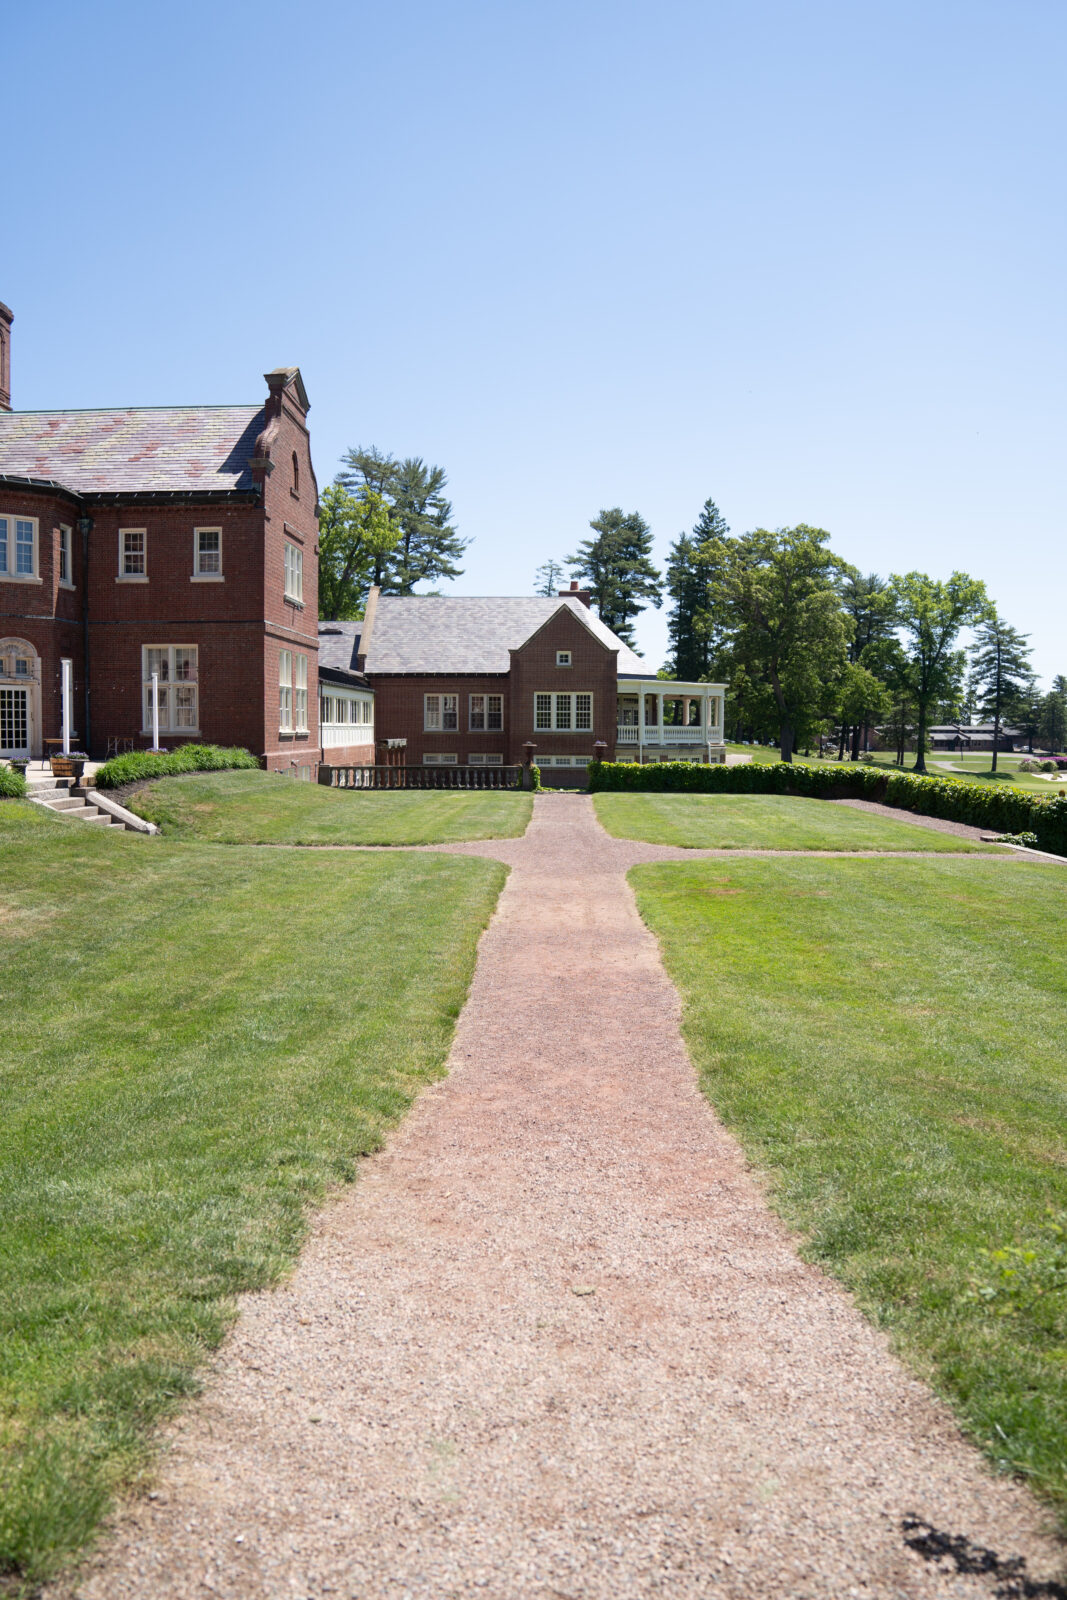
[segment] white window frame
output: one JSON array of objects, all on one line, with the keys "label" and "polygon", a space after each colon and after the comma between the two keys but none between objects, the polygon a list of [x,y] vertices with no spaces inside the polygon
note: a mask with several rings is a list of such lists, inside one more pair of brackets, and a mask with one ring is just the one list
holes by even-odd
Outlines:
[{"label": "white window frame", "polygon": [[[503,693],[493,693],[479,692],[468,694],[468,731],[491,732],[503,732]],[[476,712],[475,701],[482,703]],[[495,713],[491,705],[492,701],[496,703]],[[497,721],[490,720],[495,714]],[[476,716],[480,717],[481,721],[476,721]]]},{"label": "white window frame", "polygon": [[289,733],[293,732],[293,651],[286,649],[279,649],[279,733]]},{"label": "white window frame", "polygon": [[[199,526],[193,529],[193,572],[190,582],[224,582],[223,559],[223,532],[220,526]],[[218,568],[204,568],[203,563],[204,554],[201,549],[201,537],[204,533],[217,535],[218,542],[217,555]],[[209,552],[211,559],[215,558],[216,552]]]},{"label": "white window frame", "polygon": [[[586,734],[593,732],[593,697],[591,692],[579,691],[558,692],[554,691],[538,691],[534,697],[534,731]],[[546,701],[550,704],[546,706],[538,703]],[[579,715],[583,718],[579,726]]]},{"label": "white window frame", "polygon": [[[143,528],[119,528],[118,533],[118,570],[115,582],[124,583],[148,583],[147,564],[147,530]],[[127,560],[126,539],[131,536],[139,536],[141,540],[140,557],[142,564],[140,571],[127,570]]]},{"label": "white window frame", "polygon": [[[72,527],[67,525],[59,525],[59,561],[58,580],[59,586],[69,589],[74,589],[72,558]],[[64,566],[67,572],[64,577]]]},{"label": "white window frame", "polygon": [[308,657],[296,651],[293,658],[293,717],[294,731],[299,734],[308,734]]},{"label": "white window frame", "polygon": [[573,665],[572,656],[572,652],[569,650],[557,650],[556,655],[556,667],[562,667],[569,668]]},{"label": "white window frame", "polygon": [[[0,521],[5,525],[1,542],[4,553],[4,563],[0,570],[0,581],[27,583],[40,583],[39,550],[39,519],[14,513],[0,512]],[[18,530],[29,526],[31,533],[31,570],[27,572],[17,571],[19,545]]]},{"label": "white window frame", "polygon": [[480,766],[484,765],[493,766],[503,765],[503,754],[481,752],[469,754],[467,765]]},{"label": "white window frame", "polygon": [[422,757],[422,764],[427,766],[442,765],[458,765],[458,755],[454,753],[440,752],[438,753],[424,753]]},{"label": "white window frame", "polygon": [[458,732],[458,694],[435,693],[424,695],[424,717],[423,730],[433,732]]},{"label": "white window frame", "polygon": [[284,555],[284,594],[286,599],[299,604],[303,605],[303,550],[297,545],[286,539]]},{"label": "white window frame", "polygon": [[[142,647],[142,734],[152,734],[150,651],[167,652],[166,673],[160,675],[159,694],[159,732],[170,736],[191,737],[199,735],[200,729],[199,707],[199,652],[196,644],[181,644],[146,643]],[[179,722],[177,718],[179,690],[187,696],[190,688],[192,692],[193,722]],[[192,676],[177,676],[176,651],[186,651],[192,654]]]}]

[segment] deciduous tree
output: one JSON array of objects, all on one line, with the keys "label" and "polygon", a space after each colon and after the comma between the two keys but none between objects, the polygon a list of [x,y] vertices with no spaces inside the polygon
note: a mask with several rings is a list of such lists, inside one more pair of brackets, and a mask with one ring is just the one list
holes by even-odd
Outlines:
[{"label": "deciduous tree", "polygon": [[946,581],[934,580],[918,571],[894,576],[890,580],[898,625],[905,636],[912,690],[917,712],[917,748],[914,772],[926,773],[925,746],[930,707],[938,700],[956,698],[960,692],[965,654],[954,647],[962,629],[985,616],[989,604],[983,583],[957,571]]},{"label": "deciduous tree", "polygon": [[366,487],[353,494],[337,481],[324,491],[320,503],[319,534],[319,613],[322,618],[333,620],[357,619],[363,616],[366,594],[378,568],[396,546],[399,531],[380,495]]}]

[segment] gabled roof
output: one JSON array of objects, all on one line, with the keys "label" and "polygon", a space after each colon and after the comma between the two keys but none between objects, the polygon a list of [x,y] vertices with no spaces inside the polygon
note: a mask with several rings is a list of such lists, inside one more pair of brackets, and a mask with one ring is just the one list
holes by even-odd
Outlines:
[{"label": "gabled roof", "polygon": [[0,475],[56,482],[80,495],[159,492],[224,493],[254,487],[248,463],[266,419],[263,406],[174,406],[0,413]]},{"label": "gabled roof", "polygon": [[320,622],[318,626],[319,652],[318,658],[319,674],[337,681],[345,680],[358,687],[367,687],[365,679],[358,669],[357,662],[360,640],[364,625],[361,620]]},{"label": "gabled roof", "polygon": [[402,597],[380,596],[365,665],[368,674],[506,674],[510,669],[510,650],[520,647],[561,608],[568,609],[606,648],[618,650],[618,674],[652,676],[645,663],[578,599],[528,597]]}]

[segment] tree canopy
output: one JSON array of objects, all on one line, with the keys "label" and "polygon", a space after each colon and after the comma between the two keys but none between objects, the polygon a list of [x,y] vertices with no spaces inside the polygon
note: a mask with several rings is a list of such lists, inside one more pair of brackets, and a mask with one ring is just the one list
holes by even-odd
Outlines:
[{"label": "tree canopy", "polygon": [[346,453],[336,482],[351,492],[378,495],[398,533],[395,542],[376,559],[373,579],[387,594],[412,595],[417,584],[462,576],[463,568],[457,563],[471,541],[460,538],[452,522],[453,507],[445,495],[447,476],[444,468],[428,464],[419,456],[399,460],[374,446],[350,448]]},{"label": "tree canopy", "polygon": [[362,617],[367,593],[376,573],[395,547],[400,533],[379,493],[368,488],[353,494],[336,481],[324,491],[320,503],[319,526],[319,614],[325,620],[350,620]]},{"label": "tree canopy", "polygon": [[963,652],[955,647],[962,629],[984,618],[990,607],[983,583],[957,571],[945,582],[914,571],[902,576],[892,575],[890,582],[897,622],[905,637],[911,686],[917,710],[917,744],[915,772],[926,773],[925,744],[930,709],[936,701],[957,697],[962,686],[965,658]]},{"label": "tree canopy", "polygon": [[977,629],[972,657],[972,670],[977,690],[977,710],[993,722],[993,745],[991,771],[997,771],[998,744],[1003,717],[1020,711],[1030,672],[1030,653],[1024,636],[1005,622],[991,607]]},{"label": "tree canopy", "polygon": [[662,604],[661,575],[651,562],[652,536],[647,523],[638,512],[626,513],[617,507],[601,511],[589,524],[597,537],[581,542],[575,555],[565,558],[573,575],[584,581],[591,593],[598,615],[619,637],[633,645],[633,620],[650,604],[658,608]]}]

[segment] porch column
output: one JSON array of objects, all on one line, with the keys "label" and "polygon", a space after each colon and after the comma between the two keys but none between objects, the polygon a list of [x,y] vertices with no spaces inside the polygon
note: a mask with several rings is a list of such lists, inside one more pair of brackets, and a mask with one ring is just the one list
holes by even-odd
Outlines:
[{"label": "porch column", "polygon": [[72,714],[72,660],[68,658],[61,658],[61,716],[62,754],[69,757]]},{"label": "porch column", "polygon": [[646,705],[644,689],[639,689],[638,698],[639,703],[638,714],[638,763],[643,765],[643,751],[645,739],[645,713]]},{"label": "porch column", "polygon": [[664,694],[661,692],[656,695],[657,701],[658,729],[658,743],[662,748],[665,742],[664,725]]}]

